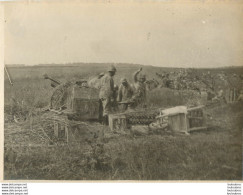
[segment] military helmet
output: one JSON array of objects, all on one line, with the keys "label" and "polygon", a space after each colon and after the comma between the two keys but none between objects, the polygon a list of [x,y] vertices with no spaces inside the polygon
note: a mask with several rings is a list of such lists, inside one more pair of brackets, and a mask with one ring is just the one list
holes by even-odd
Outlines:
[{"label": "military helmet", "polygon": [[115,69],[114,65],[112,65],[108,68],[108,72],[116,72],[116,67]]}]

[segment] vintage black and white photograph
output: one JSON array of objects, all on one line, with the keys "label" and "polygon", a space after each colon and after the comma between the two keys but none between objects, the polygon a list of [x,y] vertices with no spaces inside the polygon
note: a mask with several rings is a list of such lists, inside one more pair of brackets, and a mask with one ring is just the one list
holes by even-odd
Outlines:
[{"label": "vintage black and white photograph", "polygon": [[140,2],[96,1],[64,2],[53,1],[4,2],[4,75],[4,162],[4,180],[61,180],[83,181],[90,180],[109,181],[113,180],[144,181],[201,181],[242,180],[243,90],[243,3],[239,1],[146,1]]}]

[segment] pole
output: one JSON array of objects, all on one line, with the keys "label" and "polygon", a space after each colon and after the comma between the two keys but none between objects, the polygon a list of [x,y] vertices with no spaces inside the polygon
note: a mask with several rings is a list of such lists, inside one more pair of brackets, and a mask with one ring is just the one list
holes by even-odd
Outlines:
[{"label": "pole", "polygon": [[4,64],[4,68],[8,77],[10,83],[13,87],[13,84],[11,80],[10,76],[7,70],[5,65]]}]

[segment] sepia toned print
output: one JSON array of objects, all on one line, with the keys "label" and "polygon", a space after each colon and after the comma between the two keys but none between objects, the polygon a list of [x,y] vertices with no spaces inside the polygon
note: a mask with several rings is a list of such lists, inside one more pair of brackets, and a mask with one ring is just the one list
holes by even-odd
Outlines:
[{"label": "sepia toned print", "polygon": [[242,139],[243,117],[243,49],[242,45],[243,39],[242,3],[228,2],[162,2],[144,3],[132,2],[120,3],[113,1],[97,3],[79,2],[4,3],[5,22],[4,27],[4,164],[4,180],[143,180],[150,181],[157,180],[164,181],[173,180],[178,181],[193,180],[242,180]]}]

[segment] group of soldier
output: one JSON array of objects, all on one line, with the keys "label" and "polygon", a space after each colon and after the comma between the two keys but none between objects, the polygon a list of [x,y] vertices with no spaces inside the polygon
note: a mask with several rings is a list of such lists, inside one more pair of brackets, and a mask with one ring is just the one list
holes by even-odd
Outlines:
[{"label": "group of soldier", "polygon": [[98,77],[91,79],[88,83],[89,86],[99,89],[99,97],[102,105],[103,111],[103,120],[104,124],[108,124],[108,115],[114,111],[118,111],[118,104],[121,111],[125,111],[129,108],[134,108],[138,106],[146,107],[146,83],[145,85],[146,77],[144,74],[141,74],[142,68],[141,68],[133,74],[134,84],[130,84],[126,78],[122,78],[120,86],[115,85],[113,77],[114,77],[116,73],[116,69],[114,66],[110,66],[106,73],[102,73],[98,75]]},{"label": "group of soldier", "polygon": [[[116,73],[116,68],[111,65],[106,73],[101,73],[95,78],[91,79],[88,83],[89,86],[99,89],[99,96],[103,109],[103,118],[107,122],[109,113],[118,111],[118,106],[120,111],[125,111],[129,108],[134,108],[138,106],[145,107],[146,105],[146,90],[148,86],[148,82],[145,75],[141,74],[142,68],[136,71],[133,76],[134,82],[133,84],[129,83],[126,78],[122,78],[120,86],[115,85],[113,78]],[[161,74],[157,73],[155,74],[163,81],[162,86],[168,88],[181,90],[182,89],[187,89],[198,90],[201,94],[201,91],[206,91],[210,100],[210,94],[213,93],[212,98],[214,97],[218,98],[220,96],[224,97],[225,96],[223,92],[222,87],[216,90],[215,86],[224,86],[223,89],[230,88],[226,86],[230,84],[235,87],[240,85],[238,83],[234,83],[230,82],[232,78],[243,81],[243,75],[239,79],[237,75],[230,76],[222,73],[212,74],[208,71],[207,73],[199,74],[191,70],[181,70],[178,72],[173,72]],[[242,101],[243,97],[243,90],[239,90],[239,94],[237,96],[237,101]],[[152,80],[158,87],[160,82],[155,82],[156,80]],[[216,81],[220,82],[218,85]],[[214,91],[218,91],[217,93]]]}]

